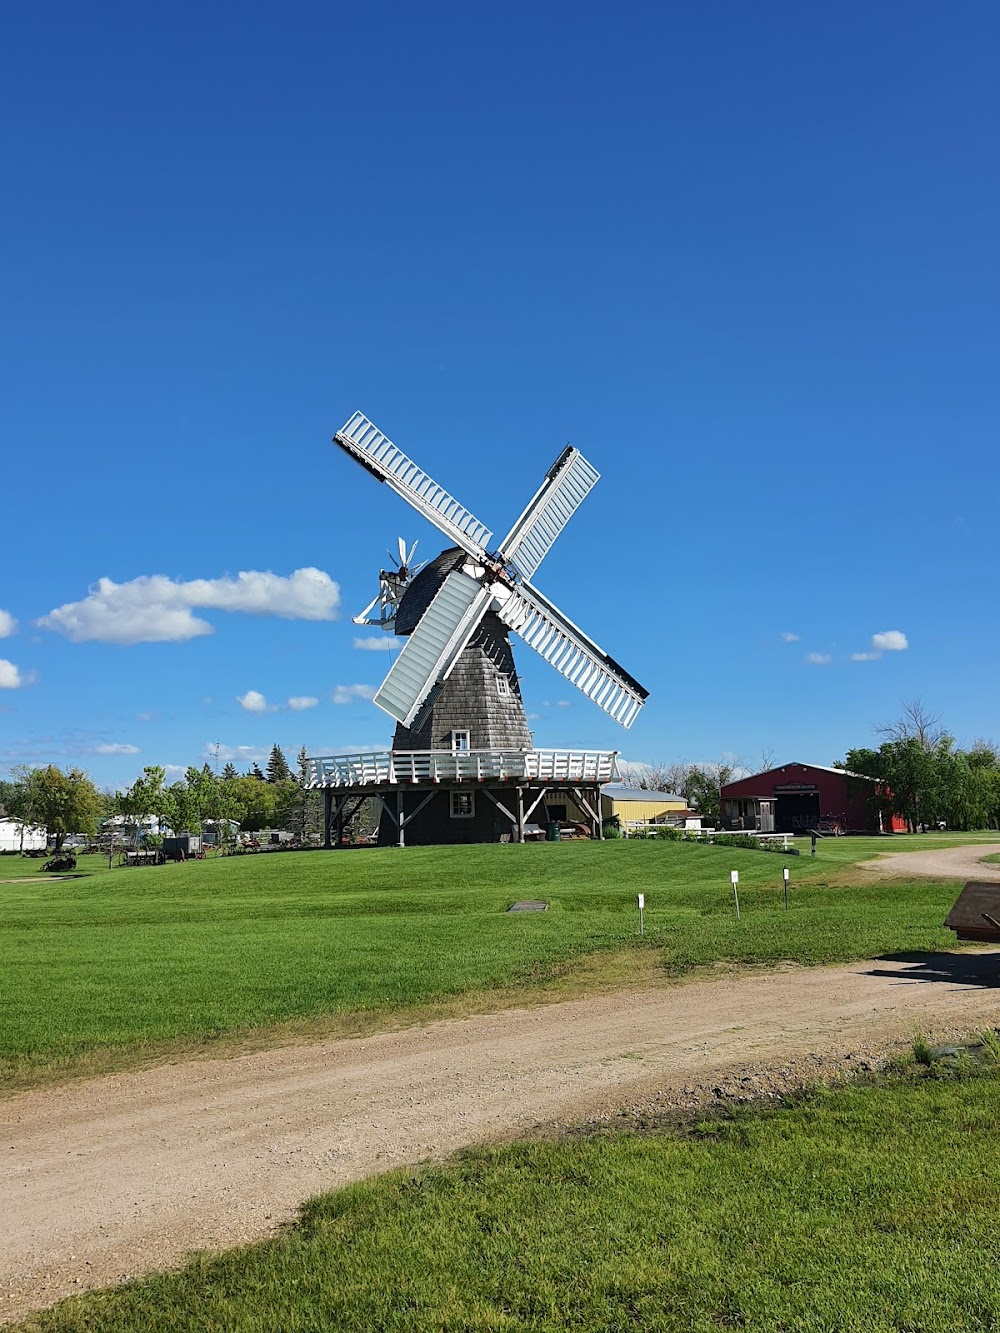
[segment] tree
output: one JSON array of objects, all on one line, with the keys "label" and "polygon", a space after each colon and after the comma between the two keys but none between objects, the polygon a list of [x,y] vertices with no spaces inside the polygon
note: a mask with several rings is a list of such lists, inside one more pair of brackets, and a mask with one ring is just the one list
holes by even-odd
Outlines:
[{"label": "tree", "polygon": [[44,768],[32,770],[26,782],[32,789],[29,799],[37,823],[46,828],[55,845],[55,850],[60,850],[67,834],[75,832],[93,834],[103,806],[101,795],[87,774],[75,768],[64,772],[53,764]]},{"label": "tree", "polygon": [[279,745],[275,743],[271,749],[266,769],[266,780],[271,783],[283,781],[291,778],[291,772],[286,759]]},{"label": "tree", "polygon": [[266,781],[265,774],[260,768],[258,763],[254,761],[247,775],[253,779],[262,782]]},{"label": "tree", "polygon": [[158,766],[146,766],[142,776],[123,792],[115,792],[114,809],[134,826],[134,844],[138,844],[139,832],[143,821],[152,815],[162,816],[167,799],[164,791],[165,769]]},{"label": "tree", "polygon": [[222,777],[224,781],[228,781],[239,776],[238,771],[235,766],[231,761],[227,761],[223,771]]},{"label": "tree", "polygon": [[236,804],[240,814],[231,816],[239,819],[241,827],[247,831],[257,831],[270,825],[273,820],[275,805],[275,789],[273,785],[247,774],[232,780],[226,784],[227,792]]},{"label": "tree", "polygon": [[170,822],[176,834],[182,831],[190,833],[200,833],[205,819],[216,820],[226,817],[222,812],[228,803],[221,789],[223,785],[215,776],[209,765],[205,764],[201,769],[194,766],[187,767],[183,781],[174,784],[168,789],[171,806]]},{"label": "tree", "polygon": [[691,766],[681,761],[669,764],[653,762],[640,764],[620,764],[622,780],[627,784],[643,790],[680,793]]},{"label": "tree", "polygon": [[876,734],[889,742],[916,740],[925,751],[934,750],[946,733],[939,725],[941,716],[931,714],[919,698],[902,702],[902,713],[899,719],[881,724],[875,727]]},{"label": "tree", "polygon": [[38,807],[39,792],[34,769],[27,765],[18,765],[12,770],[13,782],[0,783],[0,805],[7,817],[17,823],[20,829],[20,849],[23,854],[24,836],[27,828],[37,826],[39,822]]},{"label": "tree", "polygon": [[893,814],[905,819],[911,833],[922,826],[962,819],[963,799],[958,786],[961,782],[963,765],[954,752],[952,738],[942,731],[934,745],[928,744],[929,732],[922,737],[917,734],[883,742],[878,750],[862,749],[847,751],[846,768],[852,773],[876,779],[876,790],[869,795],[876,808],[882,812],[884,826]]},{"label": "tree", "polygon": [[271,821],[272,826],[295,832],[296,818],[302,791],[293,777],[288,778],[269,784],[274,800]]},{"label": "tree", "polygon": [[743,768],[742,760],[735,758],[731,760],[721,760],[716,763],[690,767],[680,790],[690,805],[697,810],[708,825],[718,827],[721,821],[721,788],[732,781]]},{"label": "tree", "polygon": [[309,834],[321,831],[322,824],[321,797],[319,792],[309,789],[307,785],[308,779],[307,748],[302,744],[297,756],[295,780],[297,792],[289,826],[298,839],[304,841]]}]

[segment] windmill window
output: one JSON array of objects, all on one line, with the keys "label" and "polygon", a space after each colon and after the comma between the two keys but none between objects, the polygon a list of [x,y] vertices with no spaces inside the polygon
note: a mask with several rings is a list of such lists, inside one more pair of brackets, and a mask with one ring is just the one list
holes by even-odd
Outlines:
[{"label": "windmill window", "polygon": [[511,686],[509,677],[503,674],[497,675],[497,688],[499,696],[509,696],[511,693]]},{"label": "windmill window", "polygon": [[450,794],[452,818],[472,818],[474,814],[474,791],[453,790]]},{"label": "windmill window", "polygon": [[470,750],[470,732],[467,730],[453,730],[451,734],[452,744],[451,748],[453,752],[466,752]]}]

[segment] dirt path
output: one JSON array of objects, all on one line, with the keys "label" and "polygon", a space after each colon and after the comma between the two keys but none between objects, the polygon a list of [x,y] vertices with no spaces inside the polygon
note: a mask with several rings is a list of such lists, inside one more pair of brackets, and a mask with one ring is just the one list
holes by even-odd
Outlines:
[{"label": "dirt path", "polygon": [[987,855],[1000,854],[1000,843],[989,844],[982,843],[943,849],[894,853],[869,861],[859,863],[860,868],[890,875],[924,876],[942,879],[1000,881],[1000,864],[981,864],[981,858]]},{"label": "dirt path", "polygon": [[225,1060],[191,1062],[20,1095],[0,1104],[0,1321],[12,1319],[69,1294],[177,1263],[193,1248],[228,1246],[269,1235],[311,1194],[396,1166],[545,1124],[574,1122],[623,1105],[691,1105],[721,1084],[726,1092],[760,1092],[793,1084],[910,1038],[917,1027],[929,1033],[965,1032],[1000,1021],[1000,952],[927,955],[819,969],[783,968],[766,975],[698,982],[642,993],[618,994],[464,1019],[368,1038],[286,1048]]}]

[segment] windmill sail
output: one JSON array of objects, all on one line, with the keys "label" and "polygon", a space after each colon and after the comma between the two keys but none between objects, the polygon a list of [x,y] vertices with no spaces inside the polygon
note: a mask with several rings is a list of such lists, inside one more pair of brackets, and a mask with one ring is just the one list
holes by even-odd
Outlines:
[{"label": "windmill sail", "polygon": [[334,437],[334,442],[376,477],[387,484],[453,541],[477,559],[484,560],[492,532],[415,464],[362,414],[357,411]]},{"label": "windmill sail", "polygon": [[546,475],[544,482],[502,543],[500,550],[505,561],[513,564],[524,579],[530,580],[567,522],[601,476],[577,449],[567,446]]},{"label": "windmill sail", "polygon": [[536,590],[526,583],[512,588],[497,612],[502,620],[583,693],[626,729],[631,726],[648,696],[648,691]]},{"label": "windmill sail", "polygon": [[436,684],[446,679],[461,652],[468,644],[493,596],[492,589],[460,571],[451,571],[444,580],[374,697],[374,702],[404,726],[411,724]]}]

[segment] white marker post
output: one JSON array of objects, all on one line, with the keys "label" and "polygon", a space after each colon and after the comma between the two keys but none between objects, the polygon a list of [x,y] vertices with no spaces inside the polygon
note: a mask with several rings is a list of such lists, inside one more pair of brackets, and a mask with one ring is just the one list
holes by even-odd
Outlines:
[{"label": "white marker post", "polygon": [[736,869],[731,872],[731,882],[733,891],[736,916],[738,920],[740,917],[740,909],[738,895],[739,872]]},{"label": "white marker post", "polygon": [[637,897],[638,899],[639,923],[639,934],[644,935],[644,922],[643,918],[644,910],[644,894],[639,893]]},{"label": "white marker post", "polygon": [[789,876],[789,870],[786,866],[783,871],[784,906],[785,910],[788,910],[788,898]]}]

